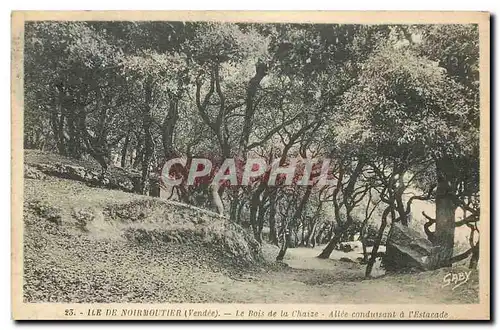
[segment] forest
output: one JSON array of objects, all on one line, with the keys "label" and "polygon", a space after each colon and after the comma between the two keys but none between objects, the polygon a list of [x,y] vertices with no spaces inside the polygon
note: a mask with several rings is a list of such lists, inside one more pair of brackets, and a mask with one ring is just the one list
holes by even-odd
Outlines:
[{"label": "forest", "polygon": [[[41,150],[76,159],[92,159],[101,166],[103,181],[113,169],[120,168],[138,177],[137,194],[156,196],[215,211],[249,231],[257,241],[276,245],[280,250],[275,260],[283,260],[288,248],[324,246],[318,257],[326,259],[345,242],[360,240],[363,245],[363,259],[368,277],[391,228],[399,225],[420,231],[434,247],[430,269],[444,268],[470,257],[469,268],[476,268],[479,260],[479,36],[477,25],[401,25],[216,23],[212,22],[121,21],[49,22],[26,22],[24,37],[24,148]],[[204,157],[213,160],[258,158],[285,166],[293,159],[329,159],[334,185],[269,185],[264,179],[248,185],[212,187],[204,183],[166,188],[159,184],[160,170],[166,160],[176,158],[190,160]],[[455,230],[460,227],[470,228],[469,245],[465,251],[456,251]],[[416,214],[411,208],[417,200],[435,204],[435,214]]]}]

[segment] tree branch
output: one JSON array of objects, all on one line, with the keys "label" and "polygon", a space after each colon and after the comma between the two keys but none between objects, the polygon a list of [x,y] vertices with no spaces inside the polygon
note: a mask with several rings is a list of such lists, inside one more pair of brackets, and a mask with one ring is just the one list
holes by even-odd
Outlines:
[{"label": "tree branch", "polygon": [[472,214],[459,221],[455,222],[455,227],[459,227],[464,225],[467,224],[477,222],[479,221],[479,217],[477,215],[473,214]]}]

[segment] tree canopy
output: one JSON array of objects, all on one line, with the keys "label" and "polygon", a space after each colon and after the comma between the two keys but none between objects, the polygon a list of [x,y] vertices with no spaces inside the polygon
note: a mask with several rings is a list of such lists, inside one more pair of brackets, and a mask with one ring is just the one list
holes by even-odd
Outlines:
[{"label": "tree canopy", "polygon": [[[197,22],[28,22],[25,27],[25,111],[24,145],[76,158],[92,157],[106,170],[115,166],[141,173],[141,185],[136,192],[148,195],[150,182],[166,159],[208,157],[215,161],[235,156],[240,161],[256,157],[285,166],[293,159],[330,159],[332,184],[328,186],[270,186],[263,179],[248,186],[229,187],[221,184],[213,192],[207,184],[174,187],[168,196],[194,205],[217,209],[232,221],[251,228],[257,240],[262,242],[263,228],[269,228],[267,240],[282,247],[281,259],[288,246],[328,244],[321,256],[327,257],[338,243],[357,233],[364,239],[382,235],[391,223],[399,222],[408,227],[412,203],[415,199],[436,202],[436,215],[423,214],[428,222],[419,226],[434,244],[443,250],[437,266],[445,266],[455,261],[454,232],[456,226],[466,225],[476,232],[479,219],[479,42],[477,25],[240,24]],[[456,222],[455,213],[459,207],[468,215]],[[408,198],[408,191],[420,191]],[[479,246],[472,242],[470,252]]]}]

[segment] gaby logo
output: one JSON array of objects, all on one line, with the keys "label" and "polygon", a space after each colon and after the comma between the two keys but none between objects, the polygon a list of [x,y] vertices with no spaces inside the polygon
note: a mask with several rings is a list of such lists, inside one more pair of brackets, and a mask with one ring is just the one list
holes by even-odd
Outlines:
[{"label": "gaby logo", "polygon": [[464,272],[453,273],[455,272],[450,272],[445,275],[443,279],[444,285],[443,283],[443,287],[445,287],[453,285],[451,290],[453,290],[466,283],[469,279],[472,272],[473,271],[462,271]]},{"label": "gaby logo", "polygon": [[233,158],[228,158],[221,161],[212,161],[206,158],[193,158],[189,160],[182,158],[174,158],[166,161],[161,170],[161,179],[164,186],[197,185],[204,184],[220,186],[247,186],[264,180],[270,186],[289,186],[293,185],[304,186],[312,185],[321,186],[334,184],[333,176],[330,170],[331,159],[324,159],[320,161],[312,159],[293,159],[285,161],[277,160],[269,164],[264,159],[254,158],[244,161]]}]

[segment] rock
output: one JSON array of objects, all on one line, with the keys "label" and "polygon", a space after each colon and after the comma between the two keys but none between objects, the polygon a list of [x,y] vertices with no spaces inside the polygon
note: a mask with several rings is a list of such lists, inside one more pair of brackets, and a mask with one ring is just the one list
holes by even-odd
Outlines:
[{"label": "rock", "polygon": [[338,260],[345,262],[354,263],[354,261],[348,258],[344,257],[343,257]]},{"label": "rock", "polygon": [[349,252],[353,251],[353,249],[350,244],[342,243],[340,243],[339,250],[340,250],[346,253]]},{"label": "rock", "polygon": [[353,250],[361,250],[362,248],[362,242],[359,240],[354,240],[356,241],[351,241],[345,242],[343,243],[349,244]]},{"label": "rock", "polygon": [[435,269],[436,253],[439,247],[436,247],[420,233],[399,223],[394,223],[392,226],[387,239],[386,248],[386,252],[384,258],[384,265],[386,270],[399,271],[411,268],[417,268],[421,270],[426,270]]},{"label": "rock", "polygon": [[24,176],[25,178],[42,180],[46,178],[46,176],[40,171],[33,167],[26,165],[24,168]]}]

